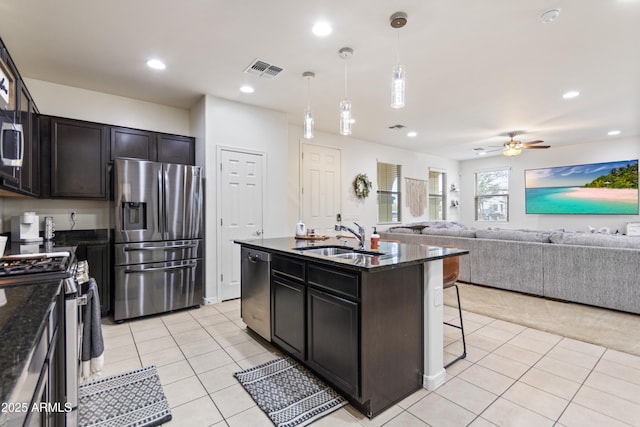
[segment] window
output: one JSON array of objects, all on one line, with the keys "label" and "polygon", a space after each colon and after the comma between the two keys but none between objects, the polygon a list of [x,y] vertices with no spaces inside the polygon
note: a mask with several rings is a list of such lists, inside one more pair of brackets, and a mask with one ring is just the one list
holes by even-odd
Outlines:
[{"label": "window", "polygon": [[509,189],[509,169],[500,169],[498,170],[476,172],[475,188],[476,192],[475,202],[476,208],[476,221],[508,221]]},{"label": "window", "polygon": [[446,203],[444,189],[446,186],[446,173],[435,170],[429,170],[428,196],[429,204],[429,220],[446,220]]},{"label": "window", "polygon": [[382,163],[377,163],[377,179],[378,189],[377,193],[378,199],[378,222],[382,223],[401,222],[401,194],[400,190],[401,170],[401,166],[392,164]]}]

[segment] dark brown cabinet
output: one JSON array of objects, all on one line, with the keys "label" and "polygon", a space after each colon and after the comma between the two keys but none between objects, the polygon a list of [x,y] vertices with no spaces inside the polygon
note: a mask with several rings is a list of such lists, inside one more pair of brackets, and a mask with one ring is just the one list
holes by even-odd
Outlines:
[{"label": "dark brown cabinet", "polygon": [[157,161],[160,162],[195,165],[195,139],[191,137],[163,134],[158,134],[157,138]]},{"label": "dark brown cabinet", "polygon": [[310,258],[272,254],[271,295],[272,342],[285,352],[292,355],[347,398],[353,406],[368,416],[375,416],[403,398],[422,387],[423,357],[423,266],[414,264],[392,269],[364,271],[330,263],[322,263]]},{"label": "dark brown cabinet", "polygon": [[128,128],[116,127],[111,127],[111,160],[118,158],[130,158],[144,160],[151,160],[155,161],[157,157],[157,140],[156,133],[152,132]]},{"label": "dark brown cabinet", "polygon": [[272,298],[272,340],[300,360],[305,360],[306,355],[305,348],[305,285],[294,281],[274,275],[272,278],[271,288]]},{"label": "dark brown cabinet", "polygon": [[359,396],[359,359],[358,354],[359,332],[359,314],[358,303],[310,287],[307,291],[307,364],[323,376],[328,379],[340,389],[353,396]]},{"label": "dark brown cabinet", "polygon": [[87,260],[89,268],[89,275],[95,279],[97,284],[100,301],[101,313],[103,316],[109,314],[111,307],[112,292],[110,268],[110,249],[108,244],[97,244],[95,245],[79,245],[76,250],[76,256],[79,261]]},{"label": "dark brown cabinet", "polygon": [[[108,126],[90,122],[54,117],[44,119],[40,129],[49,127],[43,132],[43,162],[49,160],[49,169],[42,172],[48,174],[49,179],[43,174],[43,196],[54,198],[81,198],[103,200],[109,199],[109,167]],[[51,188],[45,188],[46,182]]]},{"label": "dark brown cabinet", "polygon": [[169,163],[195,165],[195,139],[191,137],[166,134],[129,128],[117,127],[111,127],[111,159],[120,158],[129,158]]}]

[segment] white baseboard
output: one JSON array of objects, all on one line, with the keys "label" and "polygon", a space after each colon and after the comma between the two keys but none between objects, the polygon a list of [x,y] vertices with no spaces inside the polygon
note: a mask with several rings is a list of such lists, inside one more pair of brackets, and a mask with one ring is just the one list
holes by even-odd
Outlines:
[{"label": "white baseboard", "polygon": [[219,303],[219,300],[216,298],[203,298],[203,305],[210,305]]},{"label": "white baseboard", "polygon": [[446,382],[446,370],[442,369],[439,373],[431,376],[423,375],[423,387],[430,391],[432,391],[436,389]]}]

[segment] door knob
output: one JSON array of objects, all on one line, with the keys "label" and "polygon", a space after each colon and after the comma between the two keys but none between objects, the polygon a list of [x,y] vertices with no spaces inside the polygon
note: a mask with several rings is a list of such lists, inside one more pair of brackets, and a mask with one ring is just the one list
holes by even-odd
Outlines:
[{"label": "door knob", "polygon": [[256,236],[257,235],[259,236],[263,234],[263,230],[257,230],[256,232]]}]

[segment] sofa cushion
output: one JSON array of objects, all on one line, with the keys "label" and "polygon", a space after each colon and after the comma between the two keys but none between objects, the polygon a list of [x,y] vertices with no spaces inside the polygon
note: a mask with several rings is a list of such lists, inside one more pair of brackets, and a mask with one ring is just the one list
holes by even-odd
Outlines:
[{"label": "sofa cushion", "polygon": [[452,236],[459,237],[476,238],[476,230],[469,229],[447,228],[435,228],[427,227],[421,230],[421,234],[426,235],[433,235]]},{"label": "sofa cushion", "polygon": [[487,239],[508,240],[526,242],[548,243],[550,240],[550,233],[534,231],[513,230],[493,229],[488,229],[484,230],[476,230],[476,237]]},{"label": "sofa cushion", "polygon": [[420,234],[421,230],[425,227],[420,227],[420,228],[413,226],[414,227],[401,226],[397,226],[395,227],[391,227],[386,231],[394,233],[413,234]]},{"label": "sofa cushion", "polygon": [[569,233],[556,232],[551,233],[550,240],[553,243],[569,245],[596,246],[601,247],[624,248],[629,248],[640,249],[640,237],[593,233]]}]

